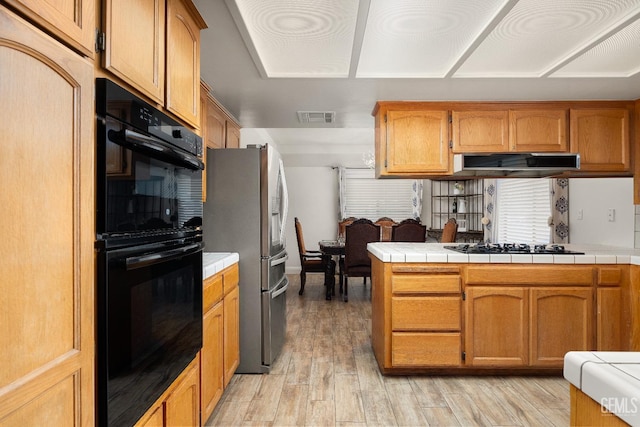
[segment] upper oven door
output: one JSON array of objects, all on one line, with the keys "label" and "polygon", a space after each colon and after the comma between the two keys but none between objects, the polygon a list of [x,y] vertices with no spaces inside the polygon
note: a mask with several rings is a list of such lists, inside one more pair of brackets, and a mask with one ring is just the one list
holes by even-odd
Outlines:
[{"label": "upper oven door", "polygon": [[162,229],[181,229],[185,227],[200,226],[202,215],[202,162],[195,156],[149,134],[143,133],[122,122],[108,116],[104,120],[99,120],[98,133],[97,194],[97,233],[102,234],[139,232]]}]

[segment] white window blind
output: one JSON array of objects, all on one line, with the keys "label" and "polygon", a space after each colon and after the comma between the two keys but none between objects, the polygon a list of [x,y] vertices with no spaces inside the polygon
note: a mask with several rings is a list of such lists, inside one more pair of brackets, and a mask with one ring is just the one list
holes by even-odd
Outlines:
[{"label": "white window blind", "polygon": [[413,188],[414,180],[406,179],[376,179],[372,169],[344,169],[342,176],[341,200],[343,217],[367,218],[374,221],[381,217],[389,217],[396,221],[400,221],[409,218],[413,218]]},{"label": "white window blind", "polygon": [[550,209],[550,179],[498,179],[497,184],[497,204],[496,208],[497,222],[497,243],[509,243],[548,244],[550,237],[550,229],[548,225],[548,219],[551,214]]}]

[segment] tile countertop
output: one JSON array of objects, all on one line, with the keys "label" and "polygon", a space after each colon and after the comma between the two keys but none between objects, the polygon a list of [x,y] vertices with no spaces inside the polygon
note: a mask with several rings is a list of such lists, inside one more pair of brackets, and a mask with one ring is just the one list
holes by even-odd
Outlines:
[{"label": "tile countertop", "polygon": [[215,252],[203,252],[203,280],[223,270],[231,265],[239,262],[239,253]]},{"label": "tile countertop", "polygon": [[367,244],[368,251],[383,262],[416,262],[439,263],[517,263],[540,264],[627,264],[640,265],[640,249],[627,248],[599,245],[564,244],[566,249],[586,253],[582,255],[574,255],[566,254],[562,255],[542,254],[533,255],[523,254],[462,254],[444,248],[444,246],[456,245],[456,243],[414,243],[392,242],[377,242]]},{"label": "tile countertop", "polygon": [[572,384],[599,404],[606,408],[627,423],[634,426],[640,425],[640,352],[621,352],[575,351],[566,353],[564,360],[564,377]]}]

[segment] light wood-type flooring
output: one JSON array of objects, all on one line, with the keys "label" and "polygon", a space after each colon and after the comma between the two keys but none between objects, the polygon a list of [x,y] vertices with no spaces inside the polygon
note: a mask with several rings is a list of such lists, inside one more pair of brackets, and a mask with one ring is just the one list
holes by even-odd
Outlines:
[{"label": "light wood-type flooring", "polygon": [[299,275],[289,275],[291,284],[287,296],[287,337],[285,345],[270,374],[259,375],[235,374],[206,426],[472,426],[569,426],[569,385],[562,377],[546,377],[492,376],[488,377],[454,376],[384,376],[380,373],[370,345],[370,282],[364,287],[360,278],[351,279],[349,289],[349,302],[345,303],[338,298],[325,302],[322,274],[307,274],[307,283],[304,295],[299,297]]}]

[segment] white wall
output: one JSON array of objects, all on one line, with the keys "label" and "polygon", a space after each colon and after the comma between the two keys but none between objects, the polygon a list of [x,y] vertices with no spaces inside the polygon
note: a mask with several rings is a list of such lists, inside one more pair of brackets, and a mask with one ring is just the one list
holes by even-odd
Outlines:
[{"label": "white wall", "polygon": [[[635,209],[633,203],[633,178],[581,178],[569,180],[569,211],[570,243],[612,245],[633,248],[635,237]],[[608,209],[615,209],[615,215],[613,223],[608,220]],[[580,209],[582,212],[582,219],[578,219]]]},{"label": "white wall", "polygon": [[300,273],[300,262],[294,225],[294,217],[298,218],[302,225],[305,244],[307,250],[318,250],[318,242],[322,240],[335,239],[337,235],[337,226],[339,218],[337,170],[327,167],[289,167],[285,166],[285,172],[289,193],[289,210],[286,227],[287,250],[289,257],[286,266],[286,273]]}]

